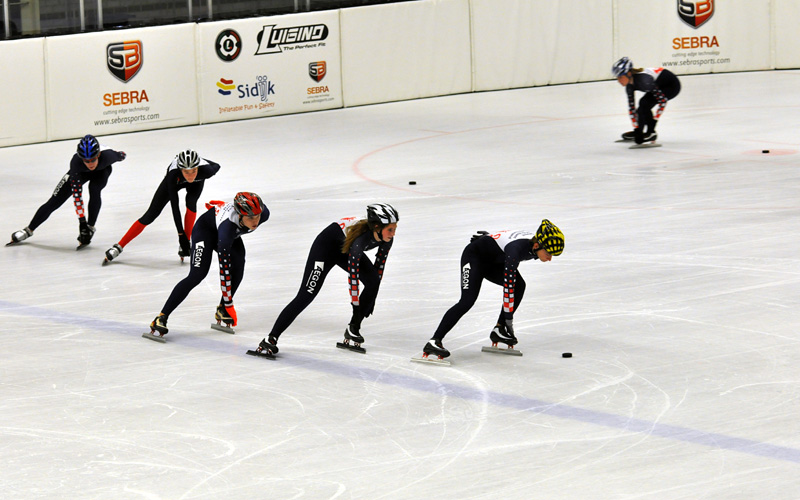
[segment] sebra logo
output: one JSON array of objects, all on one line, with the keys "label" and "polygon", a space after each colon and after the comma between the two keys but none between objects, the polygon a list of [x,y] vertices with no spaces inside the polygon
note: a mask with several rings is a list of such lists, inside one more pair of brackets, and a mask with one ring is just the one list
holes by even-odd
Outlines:
[{"label": "sebra logo", "polygon": [[324,262],[316,261],[306,284],[306,291],[311,294],[315,293],[317,289],[318,283],[324,269]]},{"label": "sebra logo", "polygon": [[134,77],[139,71],[143,64],[143,43],[139,40],[128,41],[113,43],[107,45],[106,56],[107,67],[112,75],[124,83],[126,83]]},{"label": "sebra logo", "polygon": [[254,55],[261,55],[282,52],[281,46],[286,45],[295,45],[304,43],[319,42],[326,39],[329,33],[328,27],[324,24],[318,24],[316,25],[298,26],[283,28],[279,28],[275,25],[268,25],[264,26],[257,36],[258,47]]},{"label": "sebra logo", "polygon": [[204,249],[204,242],[200,241],[195,245],[195,249],[193,259],[193,266],[198,268],[202,266],[201,265]]},{"label": "sebra logo", "polygon": [[714,15],[714,0],[678,0],[677,8],[680,19],[685,23],[693,28],[697,29],[709,20]]}]

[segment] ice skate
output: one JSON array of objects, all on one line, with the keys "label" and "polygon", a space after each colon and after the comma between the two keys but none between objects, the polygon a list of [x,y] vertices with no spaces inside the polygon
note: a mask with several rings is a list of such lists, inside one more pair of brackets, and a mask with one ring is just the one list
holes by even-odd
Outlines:
[{"label": "ice skate", "polygon": [[[215,318],[217,322],[216,324],[211,323],[210,327],[215,330],[231,334],[235,334],[235,332],[231,326],[234,320],[227,312],[224,305],[220,304],[217,308],[215,315]],[[225,325],[221,325],[224,321]]]},{"label": "ice skate", "polygon": [[168,334],[167,322],[168,318],[166,315],[159,313],[150,324],[151,331],[148,333],[143,333],[142,337],[162,343],[165,343],[164,335]]},{"label": "ice skate", "polygon": [[[424,346],[422,356],[411,358],[411,361],[444,365],[450,366],[450,362],[444,359],[450,356],[450,352],[445,348],[440,340],[432,339]],[[429,357],[431,355],[436,356],[436,359]]]},{"label": "ice skate", "polygon": [[276,355],[279,351],[277,344],[277,338],[271,335],[266,338],[262,340],[256,350],[248,350],[246,354],[250,355],[262,357],[269,359],[276,359]]},{"label": "ice skate", "polygon": [[[482,352],[486,352],[504,354],[518,356],[522,356],[523,353],[513,348],[518,342],[518,341],[514,334],[508,331],[504,325],[497,324],[491,332],[490,335],[490,339],[492,343],[492,347],[486,346],[482,347]],[[508,348],[501,348],[497,346],[502,343],[506,345]]]},{"label": "ice skate", "polygon": [[635,139],[635,133],[634,131],[630,131],[622,134],[620,139],[614,142],[622,143],[620,142],[627,142],[634,141]]},{"label": "ice skate", "polygon": [[122,253],[123,249],[119,244],[115,244],[105,252],[105,258],[102,265],[106,265],[116,258]]},{"label": "ice skate", "polygon": [[26,226],[24,229],[16,231],[11,235],[11,241],[5,245],[10,246],[14,244],[18,243],[32,236],[33,232]]},{"label": "ice skate", "polygon": [[76,248],[76,250],[80,250],[84,248],[90,244],[93,236],[95,232],[95,227],[86,225],[84,228],[82,228],[78,237],[79,244]]},{"label": "ice skate", "polygon": [[363,337],[360,333],[360,327],[350,324],[346,329],[344,333],[344,341],[336,344],[338,348],[346,349],[361,353],[366,353],[366,350],[360,346],[364,341]]},{"label": "ice skate", "polygon": [[661,144],[656,142],[657,138],[657,133],[653,131],[649,133],[644,136],[642,144],[636,144],[632,145],[629,149],[636,149],[657,147],[661,147]]},{"label": "ice skate", "polygon": [[184,260],[185,258],[190,256],[190,253],[187,253],[183,252],[182,248],[179,248],[178,253],[179,256],[182,264],[184,263]]}]

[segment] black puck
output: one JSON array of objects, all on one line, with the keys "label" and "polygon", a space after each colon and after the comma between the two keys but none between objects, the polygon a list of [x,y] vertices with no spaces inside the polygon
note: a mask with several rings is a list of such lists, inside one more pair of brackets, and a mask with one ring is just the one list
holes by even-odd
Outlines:
[{"label": "black puck", "polygon": [[769,150],[762,150],[763,155],[764,154],[768,154],[769,152]]},{"label": "black puck", "polygon": [[570,358],[572,357],[572,353],[568,352],[564,352],[566,353],[562,353],[562,357],[565,358]]},{"label": "black puck", "polygon": [[409,185],[415,185],[417,184],[416,181],[409,181]]}]

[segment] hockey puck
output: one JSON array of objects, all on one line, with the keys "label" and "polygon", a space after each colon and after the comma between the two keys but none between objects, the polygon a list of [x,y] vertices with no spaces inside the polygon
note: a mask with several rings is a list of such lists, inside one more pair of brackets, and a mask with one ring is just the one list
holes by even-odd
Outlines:
[{"label": "hockey puck", "polygon": [[417,184],[416,181],[409,181],[409,185],[415,185]]},{"label": "hockey puck", "polygon": [[768,150],[762,150],[762,153],[765,154],[769,154],[770,151]]},{"label": "hockey puck", "polygon": [[572,357],[572,353],[568,352],[564,352],[566,353],[562,353],[562,358],[570,358]]}]

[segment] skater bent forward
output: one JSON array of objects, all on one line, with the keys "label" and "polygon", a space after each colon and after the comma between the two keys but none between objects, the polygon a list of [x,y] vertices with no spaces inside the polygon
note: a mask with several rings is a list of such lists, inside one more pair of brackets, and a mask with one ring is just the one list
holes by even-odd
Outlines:
[{"label": "skater bent forward", "polygon": [[[127,158],[124,152],[102,147],[93,135],[86,135],[79,141],[76,152],[71,158],[69,170],[59,182],[49,200],[39,207],[28,226],[12,234],[9,245],[20,242],[32,236],[34,231],[57,209],[72,195],[79,223],[78,250],[90,243],[95,230],[95,225],[102,205],[101,192],[105,187],[112,172],[112,165]],[[89,183],[88,220],[84,209],[83,194],[83,185]]]},{"label": "skater bent forward", "polygon": [[519,262],[536,259],[546,262],[561,254],[564,248],[564,234],[552,223],[545,218],[535,233],[523,230],[513,231],[501,231],[492,233],[481,231],[473,237],[462,253],[461,262],[461,299],[446,312],[433,336],[423,349],[423,357],[433,354],[440,359],[448,357],[451,353],[443,346],[442,341],[446,335],[475,303],[484,279],[503,287],[503,304],[496,324],[490,334],[492,344],[503,343],[511,347],[518,343],[513,326],[513,317],[524,295],[526,284],[518,270]]},{"label": "skater bent forward", "polygon": [[233,302],[233,298],[242,280],[245,263],[245,249],[241,236],[252,232],[269,219],[269,211],[257,193],[238,192],[232,202],[213,201],[206,205],[210,209],[199,217],[193,229],[191,241],[191,265],[188,276],[177,284],[160,312],[151,323],[151,334],[156,331],[162,336],[168,333],[167,322],[169,315],[208,274],[211,265],[213,250],[217,251],[219,263],[220,283],[222,295],[215,317],[229,325],[237,326],[237,317]]},{"label": "skater bent forward", "polygon": [[[122,239],[107,250],[104,264],[113,260],[120,254],[128,243],[135,238],[150,224],[158,217],[166,205],[170,204],[174,223],[178,233],[179,247],[178,253],[181,259],[188,256],[190,252],[189,241],[196,216],[197,208],[197,202],[203,190],[205,180],[215,175],[220,170],[220,165],[212,161],[200,157],[197,152],[188,149],[177,154],[168,167],[166,174],[156,190],[150,205],[146,212],[129,229]],[[182,188],[186,190],[185,201],[186,211],[182,222],[181,220],[178,194]]]},{"label": "skater bent forward", "polygon": [[[657,137],[655,128],[666,106],[667,102],[677,96],[681,89],[680,81],[672,72],[663,68],[633,68],[633,64],[627,57],[623,57],[612,66],[612,72],[620,85],[624,86],[627,94],[629,106],[629,113],[633,126],[633,131],[624,133],[621,137],[625,140],[633,140],[638,144],[655,141]],[[637,109],[634,95],[635,91],[646,92],[640,100]],[[658,103],[658,108],[654,117],[651,109]]]},{"label": "skater bent forward", "polygon": [[[387,256],[391,248],[399,219],[398,212],[389,204],[373,204],[368,206],[366,219],[351,217],[342,219],[327,226],[314,240],[308,255],[300,288],[295,297],[281,312],[268,336],[260,344],[256,351],[273,357],[278,351],[277,340],[296,318],[317,296],[329,271],[335,266],[347,271],[352,310],[352,317],[344,333],[346,347],[352,340],[354,349],[359,350],[364,339],[360,332],[362,320],[370,315],[373,311]],[[378,247],[373,264],[363,252]],[[365,286],[359,295],[359,281]]]}]

